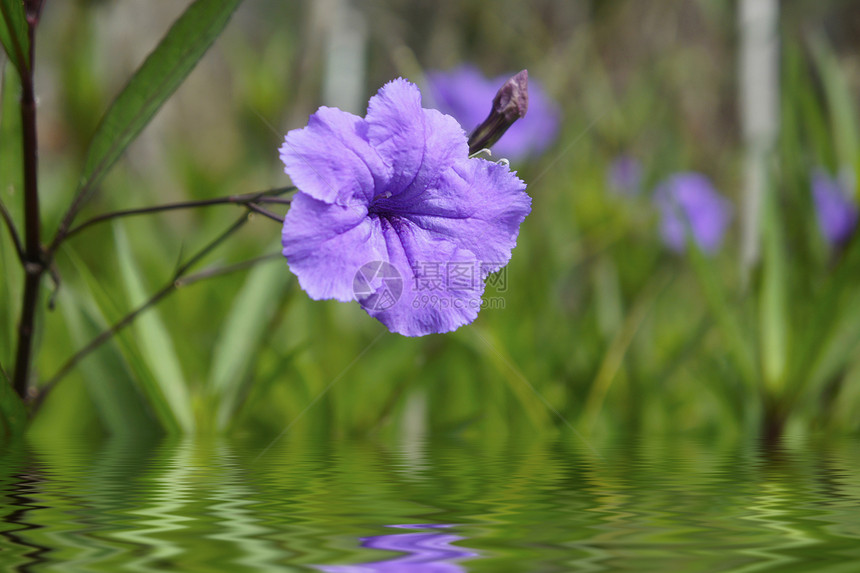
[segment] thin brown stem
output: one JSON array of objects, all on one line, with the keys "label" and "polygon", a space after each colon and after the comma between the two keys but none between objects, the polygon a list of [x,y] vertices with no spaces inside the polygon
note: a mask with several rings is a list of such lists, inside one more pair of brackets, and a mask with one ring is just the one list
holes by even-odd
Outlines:
[{"label": "thin brown stem", "polygon": [[33,82],[31,77],[22,81],[21,107],[24,169],[24,207],[25,229],[25,252],[28,259],[35,262],[40,258],[40,230],[41,232],[37,173],[38,169],[38,151],[36,125],[36,106]]},{"label": "thin brown stem", "polygon": [[289,203],[290,199],[277,197],[283,194],[292,191],[295,187],[283,187],[260,192],[201,200],[179,202],[140,208],[115,211],[96,216],[74,227],[62,234],[58,234],[47,250],[49,256],[54,253],[61,243],[91,226],[118,218],[156,213],[168,211],[198,208],[220,205],[230,204],[247,206],[252,203],[265,202]]},{"label": "thin brown stem", "polygon": [[77,366],[80,361],[129,325],[141,314],[159,302],[168,295],[184,284],[181,280],[184,274],[245,224],[248,220],[248,216],[244,215],[185,262],[175,271],[169,281],[146,301],[101,333],[70,357],[40,390],[34,401],[34,412],[38,409],[45,398],[62,379]]},{"label": "thin brown stem", "polygon": [[11,215],[2,200],[0,198],[0,216],[4,221],[8,229],[12,241],[19,259],[23,263],[24,261],[24,251],[22,243]]},{"label": "thin brown stem", "polygon": [[23,263],[25,274],[21,316],[18,327],[18,343],[13,384],[15,390],[22,399],[27,397],[32,360],[33,344],[36,311],[42,275],[46,268],[43,261],[40,239],[41,229],[39,197],[37,176],[38,170],[38,154],[36,120],[36,104],[34,91],[33,74],[35,34],[36,20],[28,20],[28,30],[30,49],[25,73],[21,74],[22,93],[21,102],[24,178],[24,252]]},{"label": "thin brown stem", "polygon": [[252,211],[260,214],[270,219],[283,224],[284,218],[254,203],[249,203],[245,205],[248,209]]},{"label": "thin brown stem", "polygon": [[277,252],[261,256],[238,263],[204,270],[181,278],[175,281],[175,287],[180,288],[185,287],[204,280],[244,270],[255,266],[261,263],[283,258],[282,254]]}]

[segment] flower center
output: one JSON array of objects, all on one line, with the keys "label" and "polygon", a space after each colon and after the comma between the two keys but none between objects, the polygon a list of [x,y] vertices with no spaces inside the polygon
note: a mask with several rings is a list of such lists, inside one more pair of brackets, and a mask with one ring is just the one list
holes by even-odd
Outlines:
[{"label": "flower center", "polygon": [[368,213],[371,215],[375,215],[384,218],[389,218],[395,216],[396,212],[389,200],[391,193],[385,193],[377,196],[373,199],[368,207]]}]

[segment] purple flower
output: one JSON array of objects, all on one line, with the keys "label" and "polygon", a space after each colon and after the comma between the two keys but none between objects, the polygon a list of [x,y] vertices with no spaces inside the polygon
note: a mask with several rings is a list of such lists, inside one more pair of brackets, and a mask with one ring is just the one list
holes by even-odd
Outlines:
[{"label": "purple flower", "polygon": [[607,171],[607,183],[609,188],[618,193],[625,195],[635,195],[639,193],[641,189],[642,169],[641,163],[634,157],[629,155],[620,155],[611,163]]},{"label": "purple flower", "polygon": [[812,179],[812,186],[813,198],[820,230],[827,241],[832,245],[836,246],[844,244],[852,235],[856,227],[858,219],[858,208],[851,196],[850,185],[846,185],[844,181],[832,178],[822,170],[818,169],[813,172]]},{"label": "purple flower", "polygon": [[[491,103],[498,90],[513,74],[507,74],[491,79],[485,78],[478,69],[470,65],[463,65],[447,72],[435,71],[426,74],[430,94],[439,110],[453,116],[470,133],[487,117],[491,110]],[[528,91],[528,111],[526,115],[514,123],[493,147],[494,155],[514,159],[541,153],[554,141],[557,136],[561,113],[558,107],[547,95],[537,81],[530,79]]]},{"label": "purple flower", "polygon": [[476,319],[486,276],[508,264],[522,222],[530,210],[531,198],[524,192],[525,184],[506,166],[482,159],[468,159],[466,134],[454,119],[435,110],[422,109],[419,88],[402,78],[386,84],[370,101],[365,119],[334,108],[322,107],[310,117],[307,127],[289,131],[279,152],[286,171],[298,189],[284,223],[282,235],[283,253],[302,287],[312,299],[358,300],[366,311],[393,331],[410,337],[451,331]]},{"label": "purple flower", "polygon": [[654,199],[661,213],[661,235],[666,245],[676,252],[683,252],[686,246],[686,238],[688,230],[692,232],[692,237],[705,253],[715,253],[721,245],[726,230],[731,220],[732,212],[731,204],[717,192],[707,177],[693,172],[675,174],[660,185],[656,190]]}]

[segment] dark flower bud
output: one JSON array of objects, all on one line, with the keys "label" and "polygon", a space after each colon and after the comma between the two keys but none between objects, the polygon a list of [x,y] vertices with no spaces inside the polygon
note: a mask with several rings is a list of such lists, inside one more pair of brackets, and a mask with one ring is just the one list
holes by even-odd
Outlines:
[{"label": "dark flower bud", "polygon": [[25,8],[27,21],[30,25],[35,26],[39,23],[40,16],[42,10],[43,0],[25,0]]},{"label": "dark flower bud", "polygon": [[504,83],[495,96],[490,114],[472,133],[469,138],[469,153],[473,154],[496,143],[513,123],[526,114],[528,107],[528,70],[523,70]]}]

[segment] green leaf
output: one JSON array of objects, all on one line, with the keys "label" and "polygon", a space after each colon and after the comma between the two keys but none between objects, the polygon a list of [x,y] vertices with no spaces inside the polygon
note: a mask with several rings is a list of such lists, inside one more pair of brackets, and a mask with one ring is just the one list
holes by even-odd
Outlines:
[{"label": "green leaf", "polygon": [[0,0],[0,37],[0,41],[9,59],[15,66],[20,75],[24,76],[28,68],[29,37],[24,4],[23,0]]},{"label": "green leaf", "polygon": [[221,334],[214,348],[214,360],[208,386],[220,399],[217,423],[219,430],[228,426],[237,408],[237,403],[242,394],[243,385],[248,378],[247,374],[256,360],[256,353],[270,323],[273,309],[285,289],[289,277],[281,265],[266,264],[255,268],[248,276],[221,329]]},{"label": "green leaf", "polygon": [[[12,69],[5,66],[4,60],[0,64],[0,159],[0,199],[11,213],[13,220],[16,219],[16,208],[19,204],[13,192],[20,187],[22,174],[21,161],[20,111],[18,107],[15,95],[18,91],[18,78]],[[22,278],[21,266],[5,222],[0,219],[0,275],[3,279],[0,283],[0,362],[11,365],[13,361],[17,314],[20,298],[18,289]]]},{"label": "green leaf", "polygon": [[[172,413],[182,430],[191,431],[195,428],[190,396],[187,385],[181,370],[180,363],[168,331],[155,309],[149,309],[147,312],[137,317],[132,327],[137,336],[146,365],[153,375],[158,387],[157,392],[169,406]],[[134,257],[127,236],[117,222],[114,226],[114,233],[120,270],[130,302],[135,308],[144,303],[149,298],[145,290],[141,275],[134,263]]]},{"label": "green leaf", "polygon": [[856,433],[860,427],[860,418],[856,415],[860,408],[860,362],[857,358],[856,348],[843,355],[852,357],[852,364],[849,364],[838,393],[833,402],[832,412],[828,412],[827,425],[843,433],[849,432]]},{"label": "green leaf", "polygon": [[786,254],[783,241],[782,225],[772,186],[767,192],[765,200],[763,279],[759,306],[761,334],[762,365],[764,381],[769,390],[777,395],[783,390],[786,376],[788,339],[787,300],[786,295],[788,276],[786,269]]},{"label": "green leaf", "polygon": [[828,363],[831,346],[839,339],[833,337],[840,331],[839,324],[845,320],[857,320],[860,316],[851,312],[854,307],[849,301],[856,291],[856,278],[860,269],[860,241],[855,240],[850,243],[835,270],[810,303],[814,310],[802,332],[797,336],[798,342],[796,351],[791,355],[792,361],[791,371],[795,379],[796,392],[800,394],[807,392],[808,387],[817,387],[824,381],[821,372],[828,370],[821,365]]},{"label": "green leaf", "polygon": [[0,363],[12,364],[15,355],[16,331],[16,313],[18,306],[18,291],[13,287],[20,284],[21,273],[19,260],[12,245],[12,241],[7,238],[5,229],[0,228],[0,275],[3,279],[0,283]]},{"label": "green leaf", "polygon": [[[126,379],[134,379],[139,390],[145,395],[147,403],[155,414],[162,429],[168,432],[179,432],[181,429],[169,405],[165,402],[154,376],[145,365],[144,359],[140,357],[140,352],[129,339],[125,332],[119,332],[114,341],[120,348],[127,367]],[[104,281],[95,276],[77,255],[72,247],[66,246],[64,253],[72,262],[76,271],[85,282],[84,292],[89,300],[90,316],[104,316],[98,324],[102,327],[98,332],[103,331],[109,323],[114,325],[125,313],[125,305],[118,304],[115,300],[115,293],[106,288]],[[85,376],[88,392],[92,395],[90,376]],[[116,383],[125,383],[125,379],[117,379]],[[100,416],[104,421],[104,415],[99,411]]]},{"label": "green leaf", "polygon": [[116,98],[100,122],[89,148],[85,165],[78,187],[78,200],[84,200],[98,185],[103,177],[124,151],[148,123],[161,106],[179,86],[225,27],[230,17],[242,0],[196,0],[173,25],[166,35],[137,71],[123,90]]},{"label": "green leaf", "polygon": [[27,424],[28,417],[26,408],[23,402],[13,389],[12,383],[1,364],[0,367],[0,413],[3,432],[7,435],[16,435],[22,433]]},{"label": "green leaf", "polygon": [[851,300],[840,305],[839,322],[821,335],[822,343],[815,362],[811,367],[809,374],[802,379],[804,385],[800,397],[801,403],[815,403],[825,392],[828,384],[850,366],[850,362],[857,358],[857,349],[860,344],[860,297],[854,295]]},{"label": "green leaf", "polygon": [[[153,421],[148,415],[141,396],[134,387],[131,374],[116,347],[114,340],[98,349],[84,359],[79,365],[88,393],[105,428],[112,435],[132,435],[154,426]],[[65,285],[59,294],[59,305],[72,339],[87,342],[107,328],[107,323],[91,296],[75,292],[71,285]]]},{"label": "green leaf", "polygon": [[813,52],[824,87],[831,123],[832,132],[834,137],[838,164],[836,168],[854,167],[860,148],[860,136],[857,131],[858,122],[853,102],[854,96],[840,67],[837,59],[832,50],[823,37],[816,37],[812,43]]},{"label": "green leaf", "polygon": [[[3,195],[7,207],[15,216],[17,204],[21,201],[12,201],[12,192],[21,190],[23,186],[23,152],[21,132],[21,117],[18,94],[20,93],[20,79],[10,66],[0,65],[0,70],[2,74],[0,89],[0,159],[0,191]],[[4,228],[3,233],[9,235]]]}]

